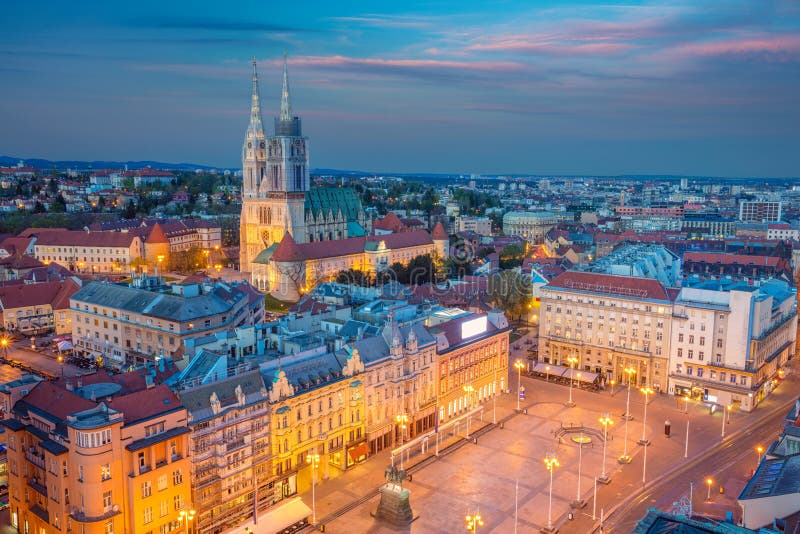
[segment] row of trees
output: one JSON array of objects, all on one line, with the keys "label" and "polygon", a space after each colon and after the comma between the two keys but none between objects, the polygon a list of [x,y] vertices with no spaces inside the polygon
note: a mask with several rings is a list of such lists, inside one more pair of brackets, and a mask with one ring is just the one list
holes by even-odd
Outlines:
[{"label": "row of trees", "polygon": [[408,266],[398,262],[391,264],[388,269],[375,273],[352,269],[340,271],[335,278],[338,283],[352,284],[364,287],[379,286],[392,281],[396,281],[402,284],[421,285],[437,281],[437,275],[444,272],[445,264],[429,254],[418,256],[409,261]]}]

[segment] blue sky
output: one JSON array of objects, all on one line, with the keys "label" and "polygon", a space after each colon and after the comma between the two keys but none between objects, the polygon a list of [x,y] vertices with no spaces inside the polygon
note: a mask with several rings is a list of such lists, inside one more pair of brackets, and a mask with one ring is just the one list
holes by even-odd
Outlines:
[{"label": "blue sky", "polygon": [[150,159],[238,167],[242,139],[248,118],[250,57],[258,57],[265,124],[278,112],[281,52],[288,50],[293,106],[311,140],[312,166],[373,171],[580,174],[664,173],[725,176],[797,176],[800,159],[800,4],[793,0],[659,1],[652,2],[462,1],[278,2],[31,2],[3,2],[4,31],[0,35],[0,154],[57,159]]}]

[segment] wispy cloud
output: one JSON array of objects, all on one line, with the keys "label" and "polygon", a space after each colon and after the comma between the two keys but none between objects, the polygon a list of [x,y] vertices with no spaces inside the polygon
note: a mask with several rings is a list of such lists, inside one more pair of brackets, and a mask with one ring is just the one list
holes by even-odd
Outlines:
[{"label": "wispy cloud", "polygon": [[330,20],[350,24],[381,28],[411,29],[426,30],[434,28],[435,24],[434,20],[430,17],[424,17],[409,15],[392,15],[371,14],[360,16],[335,17]]},{"label": "wispy cloud", "polygon": [[254,32],[277,33],[299,33],[318,32],[319,30],[303,27],[244,20],[229,20],[213,18],[196,18],[189,17],[185,18],[137,19],[130,21],[131,26],[170,30],[195,30],[229,32]]}]

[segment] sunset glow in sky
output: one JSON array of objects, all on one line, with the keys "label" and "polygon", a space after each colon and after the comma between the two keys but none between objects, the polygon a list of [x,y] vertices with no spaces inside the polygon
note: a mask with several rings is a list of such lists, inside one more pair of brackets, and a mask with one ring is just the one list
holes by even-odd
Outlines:
[{"label": "sunset glow in sky", "polygon": [[584,174],[661,173],[724,176],[798,176],[800,159],[800,3],[792,0],[672,1],[603,3],[542,1],[332,2],[31,2],[14,0],[3,4],[4,30],[0,38],[0,154],[55,159],[148,159],[239,167],[242,138],[248,121],[251,56],[258,57],[265,124],[270,125],[279,105],[282,50],[288,51],[293,110],[303,118],[304,131],[310,138],[312,166],[366,171]]}]

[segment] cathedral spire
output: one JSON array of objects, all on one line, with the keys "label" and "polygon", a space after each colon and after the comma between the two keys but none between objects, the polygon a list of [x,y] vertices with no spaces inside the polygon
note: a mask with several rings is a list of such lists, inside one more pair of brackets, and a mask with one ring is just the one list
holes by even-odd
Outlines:
[{"label": "cathedral spire", "polygon": [[284,49],[284,57],[283,74],[281,98],[280,121],[291,121],[293,117],[291,108],[289,90],[288,78],[287,57],[286,51]]},{"label": "cathedral spire", "polygon": [[252,91],[250,117],[249,133],[261,134],[258,136],[263,137],[263,133],[262,116],[261,112],[257,70],[257,63],[254,55],[252,62]]}]

